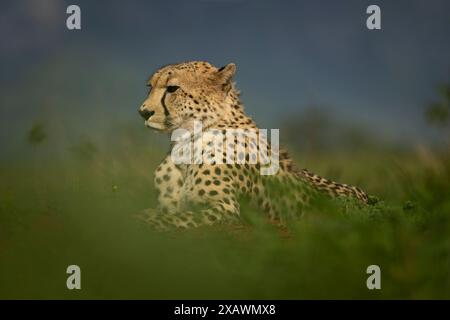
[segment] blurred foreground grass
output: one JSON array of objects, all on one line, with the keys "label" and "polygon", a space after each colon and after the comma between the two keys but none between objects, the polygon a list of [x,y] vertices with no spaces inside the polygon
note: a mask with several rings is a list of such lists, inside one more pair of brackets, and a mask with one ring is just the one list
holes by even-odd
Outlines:
[{"label": "blurred foreground grass", "polygon": [[[55,158],[43,155],[45,148],[33,147],[28,160],[5,164],[0,166],[0,298],[50,298],[73,299],[81,298],[210,299],[239,299],[243,298],[264,299],[347,298],[375,299],[384,298],[450,298],[450,160],[423,149],[413,152],[369,151],[362,153],[301,155],[295,156],[300,166],[337,180],[358,185],[384,201],[366,211],[350,206],[325,203],[309,210],[303,218],[292,225],[292,235],[287,237],[263,218],[257,210],[244,207],[243,214],[249,225],[242,230],[219,227],[172,234],[154,233],[131,216],[140,210],[156,205],[156,197],[152,184],[152,172],[163,156],[165,150],[151,149],[141,141],[119,140],[112,147],[83,140],[70,148],[67,156]],[[82,290],[66,290],[66,267],[72,264],[80,265],[82,272]],[[382,273],[382,289],[370,291],[366,287],[366,267],[372,264],[380,265]]]}]

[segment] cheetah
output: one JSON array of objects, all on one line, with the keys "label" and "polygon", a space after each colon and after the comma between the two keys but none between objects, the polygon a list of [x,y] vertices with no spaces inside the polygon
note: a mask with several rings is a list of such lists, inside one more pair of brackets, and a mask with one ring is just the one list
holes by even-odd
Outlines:
[{"label": "cheetah", "polygon": [[[262,132],[251,118],[246,114],[233,78],[237,66],[232,62],[218,69],[208,62],[198,61],[163,66],[152,75],[147,84],[150,89],[147,97],[138,110],[145,121],[145,126],[157,131],[172,135],[179,130],[189,133],[195,132],[195,123],[201,123],[200,133],[213,132],[208,137],[191,134],[172,142],[170,151],[155,171],[154,181],[158,194],[158,208],[145,210],[143,217],[156,230],[185,229],[218,224],[241,224],[240,199],[246,198],[264,212],[270,221],[283,226],[289,217],[300,216],[316,194],[323,194],[332,197],[351,197],[364,204],[368,202],[368,195],[359,188],[327,180],[306,170],[297,168],[285,150],[270,150],[267,156],[276,156],[278,163],[278,169],[275,174],[267,175],[261,174],[262,167],[268,167],[261,156],[250,160],[249,155],[262,155],[258,151],[264,147],[268,150],[271,143],[265,139],[261,145],[258,139]],[[223,134],[236,129],[246,132],[256,132],[256,135],[238,140],[235,134],[233,143],[246,152],[235,150],[230,153],[210,151],[208,156],[206,151],[216,135]],[[202,158],[180,163],[174,160],[173,153],[183,140],[194,144],[193,153],[199,154]],[[230,155],[235,160],[239,159],[244,161],[226,161]],[[228,139],[218,145],[228,144]],[[210,161],[200,161],[206,156]]]}]

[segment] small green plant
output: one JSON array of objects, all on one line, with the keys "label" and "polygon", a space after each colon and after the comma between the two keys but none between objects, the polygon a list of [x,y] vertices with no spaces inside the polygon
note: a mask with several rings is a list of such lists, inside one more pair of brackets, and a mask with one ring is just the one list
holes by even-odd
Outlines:
[{"label": "small green plant", "polygon": [[28,142],[32,145],[37,145],[41,144],[47,139],[47,135],[45,127],[43,123],[39,122],[35,122],[32,126],[28,132],[27,137]]},{"label": "small green plant", "polygon": [[426,118],[430,124],[442,127],[446,127],[449,123],[450,117],[450,85],[440,85],[438,87],[439,101],[430,103],[426,109]]}]

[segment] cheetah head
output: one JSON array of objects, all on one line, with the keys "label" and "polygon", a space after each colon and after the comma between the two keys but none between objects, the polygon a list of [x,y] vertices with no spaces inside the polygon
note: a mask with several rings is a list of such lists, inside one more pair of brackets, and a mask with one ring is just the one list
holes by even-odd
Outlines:
[{"label": "cheetah head", "polygon": [[211,124],[219,119],[223,110],[220,110],[233,87],[232,78],[236,70],[235,64],[231,63],[219,69],[206,62],[193,61],[163,67],[153,74],[148,82],[150,89],[149,94],[139,109],[139,113],[145,120],[145,125],[158,131],[169,132],[181,127],[187,127],[195,120]]}]

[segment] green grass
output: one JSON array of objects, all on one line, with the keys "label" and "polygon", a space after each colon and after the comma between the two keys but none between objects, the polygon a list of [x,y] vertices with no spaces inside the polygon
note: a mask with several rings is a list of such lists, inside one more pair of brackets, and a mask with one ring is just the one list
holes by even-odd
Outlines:
[{"label": "green grass", "polygon": [[[301,166],[347,183],[355,183],[383,200],[374,206],[362,209],[347,201],[334,201],[319,203],[308,211],[301,220],[292,223],[290,237],[266,222],[257,210],[244,206],[243,215],[248,224],[243,230],[219,227],[167,234],[156,233],[132,217],[143,208],[156,206],[156,196],[152,184],[152,173],[164,152],[137,141],[122,139],[113,144],[81,142],[68,149],[68,153],[55,159],[45,154],[51,146],[31,146],[26,160],[0,165],[0,298],[76,299],[121,298],[158,299],[303,299],[326,298],[393,299],[450,298],[450,161],[430,153],[426,157],[416,152],[366,152],[359,154],[326,154],[295,157]],[[72,264],[80,265],[82,272],[82,290],[66,290],[66,267]],[[366,267],[372,264],[380,265],[382,274],[382,290],[366,289]]]}]

